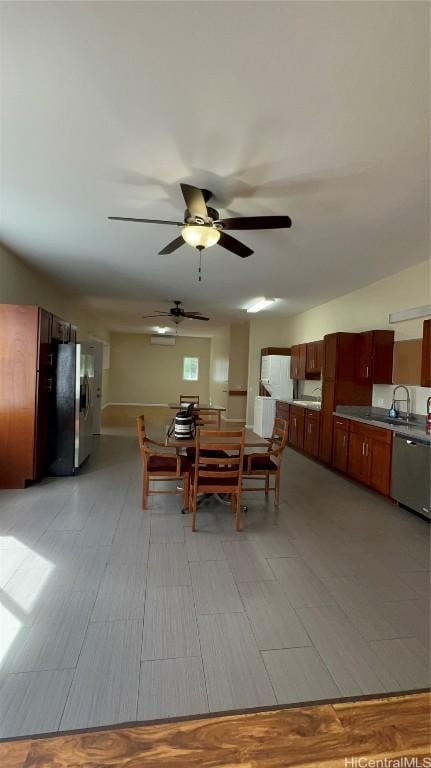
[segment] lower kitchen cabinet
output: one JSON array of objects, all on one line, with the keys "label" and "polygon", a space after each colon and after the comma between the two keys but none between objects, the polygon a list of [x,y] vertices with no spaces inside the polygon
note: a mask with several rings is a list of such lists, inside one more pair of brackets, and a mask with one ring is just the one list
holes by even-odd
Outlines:
[{"label": "lower kitchen cabinet", "polygon": [[289,436],[289,441],[295,448],[303,449],[304,445],[305,410],[303,407],[292,405],[290,409]]},{"label": "lower kitchen cabinet", "polygon": [[282,401],[276,401],[276,417],[286,420],[289,424],[290,418],[290,405]]},{"label": "lower kitchen cabinet", "polygon": [[304,451],[314,457],[318,457],[319,451],[320,417],[320,412],[307,409],[305,414],[304,435],[304,443],[303,447]]},{"label": "lower kitchen cabinet", "polygon": [[390,493],[392,443],[392,431],[385,429],[351,421],[348,455],[348,475],[385,495]]},{"label": "lower kitchen cabinet", "polygon": [[347,472],[348,466],[349,436],[349,420],[341,418],[334,417],[333,422],[333,442],[332,463],[335,469],[345,473]]}]

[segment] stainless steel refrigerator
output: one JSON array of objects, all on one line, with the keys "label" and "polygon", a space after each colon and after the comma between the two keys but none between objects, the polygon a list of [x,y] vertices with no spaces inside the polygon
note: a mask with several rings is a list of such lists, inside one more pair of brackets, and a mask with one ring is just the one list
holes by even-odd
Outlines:
[{"label": "stainless steel refrigerator", "polygon": [[55,387],[56,393],[55,436],[55,457],[50,467],[50,473],[54,475],[70,475],[75,473],[91,453],[93,444],[93,412],[95,401],[94,370],[94,358],[91,344],[86,342],[77,344],[62,344],[58,346],[56,365]]}]

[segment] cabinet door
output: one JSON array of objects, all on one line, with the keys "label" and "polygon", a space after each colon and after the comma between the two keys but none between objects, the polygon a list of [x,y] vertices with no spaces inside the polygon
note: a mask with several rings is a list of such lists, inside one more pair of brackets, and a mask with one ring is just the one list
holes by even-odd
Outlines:
[{"label": "cabinet door", "polygon": [[289,440],[292,445],[298,448],[303,448],[304,436],[304,427],[305,409],[299,407],[291,406],[290,412],[289,433]]},{"label": "cabinet door", "polygon": [[43,309],[39,309],[38,346],[38,365],[36,391],[36,414],[35,437],[34,476],[39,479],[44,476],[52,458],[54,437],[56,429],[55,420],[55,360],[57,344],[51,342],[51,330],[52,316]]},{"label": "cabinet door", "polygon": [[348,474],[355,479],[368,484],[369,478],[370,444],[371,441],[362,434],[351,433],[349,442],[348,465]]},{"label": "cabinet door", "polygon": [[421,381],[421,385],[424,387],[431,387],[431,320],[425,320],[423,324],[422,354]]},{"label": "cabinet door", "polygon": [[322,370],[323,360],[323,340],[315,342],[315,372],[321,374]]},{"label": "cabinet door", "polygon": [[305,418],[304,443],[304,451],[313,456],[317,457],[319,450],[319,416],[313,413],[312,415],[307,414]]},{"label": "cabinet door", "polygon": [[306,379],[306,367],[307,347],[306,343],[299,345],[299,355],[298,370],[299,368],[298,378],[302,380]]},{"label": "cabinet door", "polygon": [[359,355],[358,360],[358,376],[361,381],[372,381],[372,370],[373,348],[373,331],[369,332],[361,333],[359,341],[358,350]]},{"label": "cabinet door", "polygon": [[326,336],[325,337],[323,343],[323,367],[322,376],[324,380],[326,379],[335,380],[337,371],[337,334],[331,334]]},{"label": "cabinet door", "polygon": [[284,403],[281,401],[276,401],[276,417],[285,420],[289,423],[290,417],[290,408],[289,404]]},{"label": "cabinet door", "polygon": [[315,361],[316,351],[315,353],[316,346],[315,342],[311,342],[306,344],[306,373],[315,373]]},{"label": "cabinet door", "polygon": [[370,449],[370,462],[369,485],[374,489],[385,495],[390,495],[391,466],[392,454],[392,445],[378,440],[372,439]]},{"label": "cabinet door", "polygon": [[52,321],[51,336],[52,340],[58,341],[62,343],[67,343],[70,339],[70,324],[60,318],[53,316]]},{"label": "cabinet door", "polygon": [[311,342],[306,345],[306,373],[310,375],[320,376],[322,368],[323,345],[323,341],[319,341],[317,342]]},{"label": "cabinet door", "polygon": [[299,357],[299,352],[298,347],[299,346],[295,345],[291,347],[291,368],[290,375],[291,373],[291,378],[296,380],[298,377],[299,369],[298,371]]},{"label": "cabinet door", "polygon": [[349,433],[347,429],[338,427],[335,421],[333,441],[333,451],[332,462],[334,467],[340,471],[346,473],[348,466]]}]

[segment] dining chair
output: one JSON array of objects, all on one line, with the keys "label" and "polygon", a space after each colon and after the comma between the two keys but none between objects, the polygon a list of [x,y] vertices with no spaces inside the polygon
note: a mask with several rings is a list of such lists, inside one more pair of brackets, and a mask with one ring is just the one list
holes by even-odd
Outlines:
[{"label": "dining chair", "polygon": [[179,403],[181,407],[183,405],[188,405],[192,403],[197,404],[199,404],[199,395],[180,395]]},{"label": "dining chair", "polygon": [[196,413],[196,420],[197,426],[204,427],[213,427],[216,429],[220,430],[221,426],[221,414],[220,410],[215,409],[211,408],[202,409],[200,408]]},{"label": "dining chair", "polygon": [[[137,427],[139,444],[143,465],[142,509],[147,509],[148,494],[178,494],[182,492],[184,507],[188,509],[189,493],[189,477],[190,463],[188,457],[177,454],[157,451],[157,448],[165,448],[164,444],[149,438],[146,433],[144,414],[137,418]],[[167,490],[150,490],[150,482],[164,482],[172,479],[177,485],[180,478],[183,482],[183,489]]]},{"label": "dining chair", "polygon": [[[241,531],[241,502],[242,472],[244,457],[244,428],[235,431],[231,430],[210,430],[198,428],[196,435],[196,449],[195,462],[191,469],[190,482],[190,496],[189,507],[192,513],[192,531],[196,532],[197,504],[199,494],[222,494],[231,496],[231,504],[235,517],[235,531]],[[212,451],[217,451],[221,455],[211,456]]]},{"label": "dining chair", "polygon": [[[279,506],[280,488],[280,477],[282,456],[288,440],[288,420],[275,417],[271,438],[268,439],[268,447],[265,452],[255,453],[249,453],[244,456],[243,479],[256,478],[264,479],[264,484],[256,487],[243,487],[242,491],[264,491],[267,497],[270,490],[274,491],[275,501],[275,505]],[[270,488],[270,478],[272,475],[275,479],[274,487]]]}]

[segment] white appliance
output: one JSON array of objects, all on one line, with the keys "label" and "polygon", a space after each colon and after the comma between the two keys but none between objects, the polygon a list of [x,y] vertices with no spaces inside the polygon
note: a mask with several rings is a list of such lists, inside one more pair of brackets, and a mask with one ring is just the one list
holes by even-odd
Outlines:
[{"label": "white appliance", "polygon": [[276,399],[272,397],[262,396],[256,396],[254,410],[254,432],[263,437],[270,437],[272,433],[275,416]]},{"label": "white appliance", "polygon": [[272,397],[276,399],[293,399],[293,382],[290,376],[290,364],[291,360],[290,356],[284,355],[263,355],[261,361],[261,373],[260,380],[262,384]]}]

